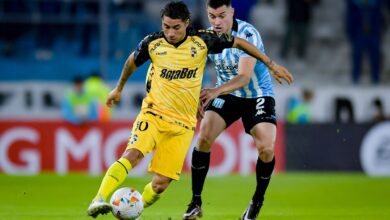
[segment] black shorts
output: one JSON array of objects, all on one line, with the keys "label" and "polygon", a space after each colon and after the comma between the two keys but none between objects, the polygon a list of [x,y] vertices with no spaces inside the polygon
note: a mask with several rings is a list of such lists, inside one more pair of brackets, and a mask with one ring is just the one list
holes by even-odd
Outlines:
[{"label": "black shorts", "polygon": [[272,123],[276,125],[275,102],[274,98],[267,96],[256,98],[243,98],[237,97],[229,94],[227,95],[219,95],[216,99],[212,100],[208,106],[207,105],[206,111],[210,110],[215,112],[221,116],[224,120],[226,124],[226,127],[228,127],[234,122],[240,118],[242,118],[242,120],[246,133],[250,134],[250,130],[258,123],[267,122]]}]

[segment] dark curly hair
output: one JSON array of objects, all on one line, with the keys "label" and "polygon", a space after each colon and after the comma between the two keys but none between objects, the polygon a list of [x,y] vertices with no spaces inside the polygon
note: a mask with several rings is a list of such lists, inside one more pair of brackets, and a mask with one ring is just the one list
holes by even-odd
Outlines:
[{"label": "dark curly hair", "polygon": [[183,21],[190,19],[190,13],[185,3],[181,1],[173,1],[169,3],[165,5],[165,6],[161,11],[161,18],[165,17],[164,16],[174,19],[180,19]]}]

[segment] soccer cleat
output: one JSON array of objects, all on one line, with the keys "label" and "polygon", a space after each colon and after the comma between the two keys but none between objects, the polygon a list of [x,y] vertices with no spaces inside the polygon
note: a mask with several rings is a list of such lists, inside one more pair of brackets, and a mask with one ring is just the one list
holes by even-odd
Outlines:
[{"label": "soccer cleat", "polygon": [[262,203],[260,203],[254,204],[252,200],[248,207],[245,211],[241,217],[241,220],[255,220],[257,217],[259,213],[262,206]]},{"label": "soccer cleat", "polygon": [[112,209],[111,205],[105,201],[101,198],[97,200],[93,200],[91,204],[90,205],[87,210],[87,214],[92,217],[95,218],[100,214],[104,215],[110,212]]},{"label": "soccer cleat", "polygon": [[198,217],[201,218],[202,216],[202,211],[201,206],[197,204],[193,201],[191,201],[191,202],[188,206],[188,208],[186,212],[183,216],[183,220],[194,220],[198,218]]}]

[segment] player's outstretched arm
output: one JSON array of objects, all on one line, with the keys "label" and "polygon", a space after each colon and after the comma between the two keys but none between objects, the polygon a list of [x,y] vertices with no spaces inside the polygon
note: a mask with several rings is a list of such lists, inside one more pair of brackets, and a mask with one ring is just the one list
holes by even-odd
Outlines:
[{"label": "player's outstretched arm", "polygon": [[247,41],[241,38],[237,37],[235,37],[233,47],[237,48],[242,50],[261,61],[267,66],[270,71],[272,76],[281,84],[282,84],[282,79],[284,79],[290,85],[293,81],[293,77],[291,73],[285,68],[281,66],[274,62],[253,45]]},{"label": "player's outstretched arm", "polygon": [[121,75],[119,79],[115,88],[110,92],[106,101],[106,105],[111,108],[115,103],[119,102],[121,97],[121,93],[129,77],[134,73],[137,68],[137,67],[134,61],[134,53],[132,53],[127,59],[122,70]]}]

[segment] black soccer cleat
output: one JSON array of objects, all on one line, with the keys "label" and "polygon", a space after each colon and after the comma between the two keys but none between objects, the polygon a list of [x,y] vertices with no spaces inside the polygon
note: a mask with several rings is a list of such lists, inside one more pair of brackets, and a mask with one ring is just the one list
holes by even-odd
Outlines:
[{"label": "black soccer cleat", "polygon": [[188,205],[188,208],[186,212],[183,216],[183,220],[194,220],[198,218],[198,217],[201,218],[203,213],[202,212],[201,206],[194,202],[195,201],[190,201],[192,202]]},{"label": "black soccer cleat", "polygon": [[245,211],[241,217],[241,220],[255,220],[257,217],[259,213],[262,206],[262,203],[258,203],[254,204],[252,200],[248,207]]}]

